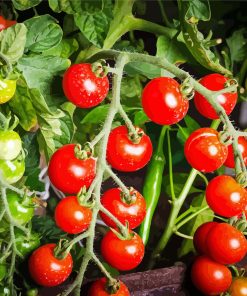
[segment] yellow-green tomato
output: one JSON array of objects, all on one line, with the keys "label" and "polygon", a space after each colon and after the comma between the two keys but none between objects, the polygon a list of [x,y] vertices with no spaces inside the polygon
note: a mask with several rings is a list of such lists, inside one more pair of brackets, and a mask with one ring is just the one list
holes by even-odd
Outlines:
[{"label": "yellow-green tomato", "polygon": [[22,148],[22,144],[21,139],[18,133],[14,131],[10,130],[5,130],[7,131],[0,131],[0,159],[7,160],[12,160],[16,158],[20,153]]},{"label": "yellow-green tomato", "polygon": [[3,79],[5,80],[0,80],[0,104],[6,103],[7,102],[14,96],[16,88],[16,81],[14,80],[7,80]]}]

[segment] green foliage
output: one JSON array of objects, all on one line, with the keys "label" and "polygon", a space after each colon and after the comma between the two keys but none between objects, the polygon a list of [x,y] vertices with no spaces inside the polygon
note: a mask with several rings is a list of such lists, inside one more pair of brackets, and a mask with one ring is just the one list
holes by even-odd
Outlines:
[{"label": "green foliage", "polygon": [[12,0],[13,4],[15,8],[22,11],[22,10],[26,10],[39,4],[42,0]]}]

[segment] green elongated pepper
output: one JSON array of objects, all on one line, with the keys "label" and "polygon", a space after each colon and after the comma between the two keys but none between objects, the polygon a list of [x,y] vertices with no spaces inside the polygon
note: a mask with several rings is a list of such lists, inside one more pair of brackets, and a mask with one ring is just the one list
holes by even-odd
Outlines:
[{"label": "green elongated pepper", "polygon": [[164,137],[168,126],[163,126],[160,135],[157,148],[153,154],[150,162],[148,166],[147,172],[145,178],[143,189],[143,195],[146,201],[147,211],[146,216],[143,222],[140,227],[139,233],[145,245],[147,244],[149,237],[150,229],[153,216],[155,210],[158,202],[161,190],[162,180],[164,168],[166,162],[163,150]]}]

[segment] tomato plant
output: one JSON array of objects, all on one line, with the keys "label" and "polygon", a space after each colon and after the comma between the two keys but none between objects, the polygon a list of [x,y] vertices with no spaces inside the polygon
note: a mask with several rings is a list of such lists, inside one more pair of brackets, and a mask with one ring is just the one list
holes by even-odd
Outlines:
[{"label": "tomato plant", "polygon": [[7,131],[0,131],[0,147],[1,145],[0,158],[2,160],[12,160],[14,159],[20,154],[22,146],[21,139],[18,133],[14,131],[9,130]]},{"label": "tomato plant", "polygon": [[[239,137],[238,140],[238,146],[240,151],[241,151],[243,159],[245,163],[246,166],[247,164],[247,140],[243,137]],[[229,145],[228,148],[228,155],[226,160],[224,164],[224,165],[230,168],[234,168],[235,164],[234,159],[234,154],[232,145]]]},{"label": "tomato plant", "polygon": [[94,282],[91,286],[89,292],[89,296],[105,296],[109,295],[124,296],[129,296],[130,294],[128,290],[128,289],[124,283],[120,281],[120,286],[117,292],[113,293],[113,292],[108,293],[107,290],[107,282],[106,278],[101,278],[101,279]]},{"label": "tomato plant", "polygon": [[30,233],[28,237],[27,237],[20,231],[16,231],[16,247],[18,251],[24,258],[26,257],[33,251],[40,246],[40,237],[38,233],[33,233],[35,232]]},{"label": "tomato plant", "polygon": [[[112,188],[104,193],[101,198],[101,202],[104,207],[108,210],[123,224],[128,223],[130,229],[133,229],[140,225],[144,218],[146,214],[146,205],[145,200],[141,194],[137,191],[133,189],[130,190],[129,196],[125,195],[120,188]],[[111,227],[116,227],[116,225],[105,213],[100,213],[101,217],[106,224]]]}]

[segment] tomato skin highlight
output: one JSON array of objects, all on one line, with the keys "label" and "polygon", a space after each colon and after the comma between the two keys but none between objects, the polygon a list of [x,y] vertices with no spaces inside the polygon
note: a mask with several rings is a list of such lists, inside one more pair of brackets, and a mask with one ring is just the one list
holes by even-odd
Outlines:
[{"label": "tomato skin highlight", "polygon": [[218,224],[217,222],[206,222],[198,227],[194,235],[193,240],[194,246],[196,250],[200,255],[207,254],[207,250],[206,239],[209,232],[214,226]]},{"label": "tomato skin highlight", "polygon": [[49,287],[57,286],[66,280],[72,272],[73,262],[72,258],[69,253],[66,258],[59,260],[54,255],[54,248],[57,246],[54,244],[47,244],[40,247],[34,251],[29,259],[28,266],[29,264],[29,271],[31,276],[36,283],[42,286]]},{"label": "tomato skin highlight", "polygon": [[[205,76],[199,80],[200,84],[201,84],[208,89],[213,91],[217,91],[221,90],[225,88],[225,84],[229,79],[222,75],[217,73],[213,73]],[[195,92],[194,101],[196,107],[199,112],[205,117],[211,119],[218,119],[219,117],[215,110],[214,109],[208,101],[206,100],[204,96],[197,92]],[[237,102],[237,92],[235,93],[228,93],[220,94],[216,99],[219,104],[224,108],[227,115],[229,115],[233,110]]]},{"label": "tomato skin highlight", "polygon": [[187,160],[190,165],[197,170],[204,172],[212,172],[222,166],[226,159],[228,151],[226,146],[222,144],[219,140],[219,133],[215,129],[211,128],[201,128],[191,133],[185,144],[184,153]]},{"label": "tomato skin highlight", "polygon": [[130,296],[129,290],[128,289],[124,283],[120,281],[120,286],[119,290],[115,293],[113,294],[109,294],[105,289],[107,282],[106,278],[101,278],[93,283],[90,288],[88,295],[89,296],[106,296],[110,295],[117,296]]},{"label": "tomato skin highlight", "polygon": [[225,175],[221,175],[212,179],[209,183],[206,189],[206,199],[209,206],[215,213],[224,217],[230,218],[231,217],[240,215],[244,211],[247,204],[247,191],[236,182],[235,179],[230,176]]},{"label": "tomato skin highlight", "polygon": [[[139,143],[133,143],[129,138],[128,134],[128,130],[126,126],[121,126],[114,128],[111,132],[109,136],[107,148],[107,160],[112,167],[117,170],[127,172],[131,172],[136,171],[144,167],[149,161],[152,155],[152,143],[149,137],[144,133],[141,138]],[[138,133],[143,131],[142,129],[138,128]]]},{"label": "tomato skin highlight", "polygon": [[134,235],[131,239],[122,240],[115,235],[112,231],[108,231],[106,235],[103,238],[101,242],[101,253],[105,261],[118,270],[125,271],[133,269],[138,266],[141,262],[144,256],[145,249],[142,240],[139,235],[134,232],[130,232]]},{"label": "tomato skin highlight", "polygon": [[61,228],[64,231],[71,234],[77,234],[84,231],[89,227],[92,217],[92,213],[91,209],[80,205],[78,201],[76,196],[68,196],[64,198],[58,203],[58,204],[55,210],[55,219],[57,226]]},{"label": "tomato skin highlight", "polygon": [[0,104],[3,104],[7,102],[14,96],[16,89],[16,81],[14,80],[0,79]]},{"label": "tomato skin highlight", "polygon": [[0,170],[2,174],[3,179],[9,183],[9,184],[13,184],[20,180],[23,176],[25,171],[25,161],[22,156],[20,156],[13,160],[0,160]]},{"label": "tomato skin highlight", "polygon": [[231,286],[229,290],[231,296],[247,296],[247,278],[245,277],[238,277],[233,279]]},{"label": "tomato skin highlight", "polygon": [[205,256],[200,256],[195,259],[191,271],[191,276],[193,284],[197,287],[198,291],[199,290],[206,295],[218,295],[222,293],[227,291],[231,284],[232,278],[231,272],[227,267],[223,265],[213,261],[209,258]]},{"label": "tomato skin highlight", "polygon": [[180,85],[177,81],[169,77],[160,77],[153,79],[144,87],[142,95],[142,105],[145,112],[148,117],[154,122],[161,125],[171,125],[176,123],[183,119],[187,113],[189,106],[188,100],[184,99],[179,89]]},{"label": "tomato skin highlight", "polygon": [[64,73],[63,82],[63,88],[65,95],[72,103],[81,108],[91,108],[99,104],[104,100],[108,93],[109,89],[109,81],[107,76],[101,77],[97,77],[93,71],[91,64],[74,64],[68,68],[68,70]]},{"label": "tomato skin highlight", "polygon": [[22,143],[19,134],[14,131],[10,130],[6,130],[8,131],[0,131],[0,159],[3,160],[12,160],[16,158],[20,153],[22,148]]},{"label": "tomato skin highlight", "polygon": [[[245,164],[247,167],[247,141],[245,137],[239,137],[238,140],[238,147],[241,152],[242,152],[242,156]],[[229,145],[228,148],[228,156],[224,164],[226,166],[230,168],[234,168],[235,166],[234,156],[233,149],[232,145]]]},{"label": "tomato skin highlight", "polygon": [[[145,217],[146,213],[146,205],[145,200],[139,192],[135,190],[132,191],[131,194],[135,194],[136,199],[133,203],[129,204],[125,203],[121,198],[122,190],[119,188],[112,188],[104,193],[101,198],[101,202],[103,206],[113,214],[121,223],[125,225],[128,220],[130,230],[133,229],[140,225]],[[110,227],[115,228],[116,224],[106,215],[100,211],[100,215],[103,221]]]},{"label": "tomato skin highlight", "polygon": [[219,263],[224,264],[234,264],[240,261],[245,257],[247,250],[247,244],[245,236],[237,229],[230,225],[226,223],[218,223],[218,225],[214,226],[209,232],[207,236],[206,240],[208,255],[214,260]]},{"label": "tomato skin highlight", "polygon": [[65,193],[70,194],[77,194],[83,186],[89,187],[95,177],[96,169],[96,159],[92,157],[83,160],[76,157],[74,150],[76,145],[74,144],[67,144],[58,149],[51,157],[48,169],[48,173],[52,184],[58,189]]}]

